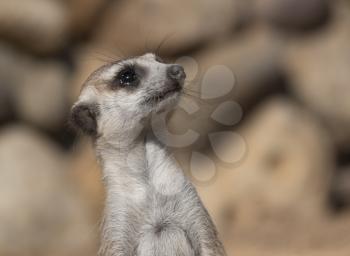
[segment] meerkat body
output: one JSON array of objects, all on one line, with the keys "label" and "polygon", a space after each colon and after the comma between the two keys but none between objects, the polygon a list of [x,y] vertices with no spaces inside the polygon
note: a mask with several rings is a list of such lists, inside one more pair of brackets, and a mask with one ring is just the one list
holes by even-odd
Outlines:
[{"label": "meerkat body", "polygon": [[149,128],[149,119],[158,117],[157,113],[171,109],[176,105],[182,89],[185,74],[181,66],[162,63],[152,53],[139,57],[125,60],[104,66],[92,74],[83,88],[79,99],[72,109],[72,121],[85,132],[93,137],[97,156],[102,166],[106,192],[106,202],[102,234],[102,242],[99,255],[104,256],[224,256],[225,252],[217,236],[216,230],[206,210],[202,204],[195,189],[166,149],[152,134]]}]

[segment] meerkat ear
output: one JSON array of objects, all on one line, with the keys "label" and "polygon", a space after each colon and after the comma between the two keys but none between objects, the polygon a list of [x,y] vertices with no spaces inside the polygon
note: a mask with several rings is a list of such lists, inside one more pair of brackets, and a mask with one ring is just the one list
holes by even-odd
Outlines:
[{"label": "meerkat ear", "polygon": [[96,104],[79,103],[72,107],[70,120],[74,127],[78,128],[86,134],[92,136],[96,136],[97,134],[97,120],[98,114],[99,112],[97,107]]}]

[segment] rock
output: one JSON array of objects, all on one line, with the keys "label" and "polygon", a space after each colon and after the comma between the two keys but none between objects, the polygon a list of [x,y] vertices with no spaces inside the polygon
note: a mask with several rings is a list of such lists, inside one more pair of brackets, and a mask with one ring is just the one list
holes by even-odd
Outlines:
[{"label": "rock", "polygon": [[341,168],[335,173],[333,181],[331,191],[331,202],[330,202],[334,208],[334,210],[343,210],[349,207],[350,205],[350,166],[346,166],[346,167]]},{"label": "rock", "polygon": [[19,44],[24,47],[41,54],[51,53],[60,49],[65,45],[68,36],[69,22],[66,7],[61,1],[51,0],[28,0],[24,1],[18,0],[12,0],[10,1],[1,1],[0,6],[0,36],[8,39]]},{"label": "rock", "polygon": [[249,256],[297,256],[347,256],[350,248],[348,241],[347,231],[350,226],[350,219],[348,214],[335,218],[327,218],[313,223],[307,222],[291,223],[285,224],[277,223],[273,225],[264,221],[255,229],[248,232],[243,232],[236,229],[233,235],[233,239],[229,244],[235,254]]},{"label": "rock", "polygon": [[[6,81],[0,81],[0,123],[7,120],[10,116],[12,112],[11,103],[11,99],[12,95],[11,94],[10,85],[5,82]],[[0,74],[0,78],[3,77],[2,74]],[[1,64],[0,62],[0,66],[1,68]],[[1,59],[0,61],[1,63]]]},{"label": "rock", "polygon": [[[211,68],[222,64],[232,71],[234,78],[233,89],[226,95],[221,95],[221,97],[227,97],[232,98],[246,108],[253,104],[263,95],[276,89],[280,89],[283,84],[281,80],[283,73],[281,58],[281,54],[283,49],[280,40],[271,32],[261,27],[257,27],[242,35],[237,39],[229,41],[226,43],[217,45],[208,50],[202,52],[193,58],[199,63],[199,75],[200,81],[198,89],[203,92],[204,83],[203,78]],[[211,84],[211,87],[215,88],[219,85]]]},{"label": "rock", "polygon": [[78,188],[87,204],[90,208],[90,212],[94,214],[96,221],[100,221],[102,217],[102,212],[104,207],[105,197],[105,193],[104,186],[102,183],[102,172],[101,168],[99,164],[96,160],[95,152],[89,140],[85,138],[81,140],[77,143],[73,153],[70,167],[69,172],[71,176],[74,183],[74,186]]},{"label": "rock", "polygon": [[67,91],[69,87],[68,72],[62,63],[49,60],[41,61],[35,60],[28,56],[17,53],[10,47],[4,45],[0,45],[0,55],[2,56],[0,60],[0,78],[1,82],[0,87],[7,91],[10,98],[8,99],[14,107],[15,111],[19,118],[45,129],[54,130],[61,128],[65,121],[68,109],[68,95]]},{"label": "rock", "polygon": [[[174,128],[176,132],[181,134],[188,129],[192,129],[205,136],[211,131],[221,129],[225,123],[215,118],[219,115],[221,120],[232,120],[231,126],[239,125],[241,120],[242,115],[263,99],[265,95],[281,90],[284,86],[283,79],[283,69],[280,55],[282,49],[279,40],[272,34],[261,28],[257,28],[247,33],[242,35],[239,39],[231,40],[223,44],[215,45],[193,57],[198,66],[198,72],[193,74],[188,70],[188,77],[196,77],[186,86],[185,93],[193,96],[184,95],[184,98],[191,101],[197,106],[198,110],[194,111],[197,116],[181,111],[176,112],[171,120],[171,124]],[[198,141],[198,147],[205,147],[205,140]],[[223,106],[227,103],[237,107],[227,108]]]},{"label": "rock", "polygon": [[70,24],[70,31],[73,36],[76,37],[80,36],[85,33],[92,31],[96,29],[96,21],[101,17],[99,16],[104,15],[104,10],[107,6],[108,2],[107,0],[64,0],[68,8]]},{"label": "rock", "polygon": [[61,64],[53,62],[48,62],[46,63],[33,63],[30,70],[24,74],[22,84],[16,88],[15,99],[16,110],[20,117],[22,119],[43,128],[54,130],[63,126],[66,120],[65,121],[68,110],[67,91],[68,87],[67,72]]},{"label": "rock", "polygon": [[210,40],[217,39],[224,36],[232,30],[240,21],[240,10],[239,1],[225,0],[210,1],[195,0],[191,1],[181,0],[177,1],[167,0],[138,0],[134,1],[115,1],[106,14],[101,24],[101,28],[95,35],[96,40],[110,49],[118,49],[127,56],[132,55],[151,50],[156,50],[161,44],[161,52],[166,55],[171,55],[191,49]]},{"label": "rock", "polygon": [[96,244],[91,231],[94,225],[85,206],[80,199],[72,184],[68,178],[66,160],[63,154],[56,146],[34,131],[22,126],[9,126],[0,130],[0,225],[2,231],[0,235],[0,255],[52,255],[56,256],[63,255],[94,255]]},{"label": "rock", "polygon": [[348,68],[350,64],[350,20],[349,18],[350,10],[347,6],[339,5],[337,9],[335,21],[321,34],[301,41],[292,45],[287,52],[286,64],[291,82],[292,92],[300,99],[311,109],[320,116],[333,132],[333,136],[340,146],[349,150],[350,140],[350,101],[350,89],[349,85],[350,75]]},{"label": "rock", "polygon": [[[2,82],[0,82],[0,124],[3,120],[4,121],[10,116],[12,111],[11,106],[11,95],[12,97],[9,87],[9,85],[6,85]],[[0,77],[2,77],[1,75],[0,73]]]},{"label": "rock", "polygon": [[258,17],[270,24],[286,29],[301,30],[314,28],[322,24],[326,21],[329,16],[330,12],[330,5],[328,0],[306,0],[308,1],[300,0],[255,0],[255,6],[256,12]]},{"label": "rock", "polygon": [[15,73],[16,67],[16,60],[17,56],[14,51],[8,47],[0,43],[0,57],[1,55],[0,62],[0,121],[5,120],[13,110],[12,108],[13,98],[13,87],[20,83],[20,77]]},{"label": "rock", "polygon": [[[229,231],[239,226],[246,227],[257,227],[261,221],[282,219],[290,221],[296,219],[309,220],[323,217],[331,173],[335,169],[333,144],[328,140],[328,134],[319,123],[308,113],[287,99],[277,98],[263,104],[260,109],[256,112],[238,132],[244,139],[246,143],[246,153],[244,158],[232,166],[217,163],[216,178],[209,186],[198,186],[199,192],[221,230]],[[236,147],[241,144],[233,144],[226,147],[227,152],[231,152],[233,159],[238,151]]]}]

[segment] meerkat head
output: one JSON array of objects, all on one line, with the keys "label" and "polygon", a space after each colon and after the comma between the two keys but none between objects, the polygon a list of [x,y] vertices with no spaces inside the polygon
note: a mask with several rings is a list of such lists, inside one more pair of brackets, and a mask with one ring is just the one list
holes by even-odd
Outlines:
[{"label": "meerkat head", "polygon": [[142,56],[123,60],[105,65],[92,73],[84,85],[79,98],[77,102],[73,105],[71,118],[74,125],[81,129],[84,133],[94,136],[99,136],[108,135],[125,130],[132,129],[144,121],[152,114],[172,108],[176,105],[183,88],[184,81],[186,76],[184,70],[180,65],[164,63],[160,58],[153,54],[147,54]]}]

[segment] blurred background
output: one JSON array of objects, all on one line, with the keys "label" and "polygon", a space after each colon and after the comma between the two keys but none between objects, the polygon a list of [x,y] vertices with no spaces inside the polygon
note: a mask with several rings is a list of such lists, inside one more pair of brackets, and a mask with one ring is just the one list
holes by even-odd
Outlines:
[{"label": "blurred background", "polygon": [[[203,156],[202,173],[189,174],[216,223],[229,255],[252,256],[350,256],[350,1],[346,0],[58,0],[0,0],[0,256],[60,256],[95,255],[99,242],[99,229],[104,193],[100,180],[100,171],[88,139],[77,135],[68,124],[69,109],[79,94],[82,83],[93,70],[107,62],[124,57],[157,50],[164,59],[172,61],[182,57],[190,81],[188,85],[199,108],[195,116],[182,111],[176,112],[170,122],[170,129],[180,134],[190,128],[202,134],[197,143],[177,151],[176,155],[188,173],[190,156],[197,151]],[[215,65],[224,65],[233,71],[235,83],[231,91],[214,99],[203,100],[200,96],[203,75]],[[226,162],[218,157],[208,136],[221,131],[231,131],[243,138],[244,150],[227,139],[223,148]],[[235,102],[234,108],[220,107],[222,102]]]}]

